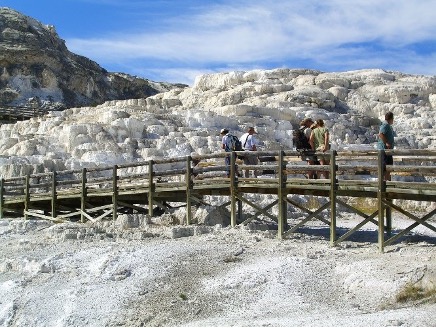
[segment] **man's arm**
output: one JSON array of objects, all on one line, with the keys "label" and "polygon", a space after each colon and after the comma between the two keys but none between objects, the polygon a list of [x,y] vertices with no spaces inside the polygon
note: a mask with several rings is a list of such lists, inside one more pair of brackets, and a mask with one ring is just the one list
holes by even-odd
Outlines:
[{"label": "man's arm", "polygon": [[312,150],[315,150],[314,141],[314,132],[312,131],[310,135],[309,142],[310,145]]},{"label": "man's arm", "polygon": [[324,137],[324,151],[327,150],[328,150],[329,146],[329,133],[330,132],[326,131]]},{"label": "man's arm", "polygon": [[381,139],[384,144],[385,144],[386,148],[386,149],[390,149],[391,147],[391,146],[388,142],[387,138],[386,138],[385,134],[384,134],[380,132],[379,135],[380,141]]},{"label": "man's arm", "polygon": [[225,135],[222,139],[221,144],[221,149],[224,149],[225,151],[226,146],[225,141],[226,143],[225,137],[226,139]]},{"label": "man's arm", "polygon": [[257,145],[256,147],[257,142],[256,138],[253,136],[251,136],[251,149],[252,151],[256,151],[257,149]]}]

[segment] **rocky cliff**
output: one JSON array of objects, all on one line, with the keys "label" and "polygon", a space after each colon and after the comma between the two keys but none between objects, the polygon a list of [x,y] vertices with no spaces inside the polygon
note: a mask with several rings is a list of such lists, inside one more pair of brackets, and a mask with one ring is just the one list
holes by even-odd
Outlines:
[{"label": "rocky cliff", "polygon": [[65,108],[100,104],[108,100],[142,98],[172,89],[174,85],[167,83],[159,83],[121,73],[110,73],[88,58],[74,54],[67,49],[64,40],[60,39],[54,27],[44,25],[34,19],[9,8],[0,7],[0,105],[26,105],[30,98],[37,99],[44,106],[54,108]]}]

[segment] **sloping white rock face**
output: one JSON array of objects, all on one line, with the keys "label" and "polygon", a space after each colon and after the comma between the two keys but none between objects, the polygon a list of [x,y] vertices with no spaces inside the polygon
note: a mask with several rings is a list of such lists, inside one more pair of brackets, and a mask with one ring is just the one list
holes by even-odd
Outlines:
[{"label": "sloping white rock face", "polygon": [[398,148],[436,148],[435,120],[436,96],[436,77],[407,75],[397,72],[387,72],[379,69],[332,73],[301,69],[273,69],[203,75],[197,78],[193,87],[176,89],[144,99],[134,99],[123,101],[110,101],[96,107],[73,108],[60,112],[53,112],[48,116],[14,124],[3,124],[0,128],[0,174],[5,177],[52,170],[59,170],[108,165],[147,160],[159,157],[184,156],[192,153],[205,154],[220,151],[219,129],[226,127],[238,135],[242,135],[248,126],[256,126],[262,149],[269,150],[292,148],[292,131],[304,117],[322,118],[331,132],[332,145],[337,149],[359,147],[374,148],[380,122],[388,110],[394,112]]}]

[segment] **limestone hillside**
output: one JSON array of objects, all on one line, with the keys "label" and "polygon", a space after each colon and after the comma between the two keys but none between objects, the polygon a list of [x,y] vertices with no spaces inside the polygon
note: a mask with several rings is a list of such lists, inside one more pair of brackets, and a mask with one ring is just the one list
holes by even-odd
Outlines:
[{"label": "limestone hillside", "polygon": [[156,94],[160,92],[169,90],[175,86],[169,83],[152,81],[120,73],[110,73],[88,58],[74,54],[67,49],[64,40],[60,39],[54,26],[47,26],[30,17],[23,15],[15,10],[0,6],[0,105],[28,105],[29,97],[37,100],[40,106],[58,109],[80,106],[100,104],[107,100],[141,98]]},{"label": "limestone hillside", "polygon": [[323,118],[331,132],[332,146],[337,149],[374,148],[380,122],[386,111],[393,111],[395,115],[394,128],[397,134],[396,141],[397,148],[436,149],[435,119],[436,97],[436,78],[432,76],[418,76],[375,69],[335,73],[328,73],[307,69],[275,69],[271,70],[240,71],[199,76],[192,87],[174,89],[145,98],[106,102],[95,107],[81,107],[52,112],[49,116],[11,124],[5,124],[0,127],[0,174],[6,177],[53,170],[78,169],[82,167],[102,166],[174,156],[184,156],[192,153],[205,154],[220,151],[219,129],[226,127],[238,135],[242,134],[248,126],[256,126],[262,150],[292,149],[292,131],[303,117]]}]

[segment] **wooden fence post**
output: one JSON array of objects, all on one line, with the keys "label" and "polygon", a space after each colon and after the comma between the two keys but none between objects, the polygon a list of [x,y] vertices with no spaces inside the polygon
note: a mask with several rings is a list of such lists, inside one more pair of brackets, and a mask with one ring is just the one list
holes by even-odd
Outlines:
[{"label": "wooden fence post", "polygon": [[4,205],[4,178],[0,178],[0,220],[3,219]]},{"label": "wooden fence post", "polygon": [[118,178],[117,174],[118,166],[116,165],[114,165],[113,170],[113,194],[112,198],[113,204],[113,221],[115,222],[117,218],[118,206]]},{"label": "wooden fence post", "polygon": [[148,168],[149,166],[149,177],[148,196],[148,213],[151,218],[153,215],[153,200],[154,186],[154,182],[153,175],[154,177],[153,167],[154,163],[153,160],[150,160],[149,163]]},{"label": "wooden fence post", "polygon": [[30,175],[28,174],[26,175],[25,184],[25,195],[24,212],[24,216],[27,221],[29,218],[28,212],[30,203]]},{"label": "wooden fence post", "polygon": [[191,198],[193,185],[192,176],[192,171],[191,164],[192,160],[191,156],[187,156],[186,163],[186,174],[185,178],[186,184],[186,223],[188,226],[191,222],[192,217]]},{"label": "wooden fence post", "polygon": [[287,177],[285,173],[286,164],[284,161],[284,151],[280,149],[279,155],[278,166],[279,164],[278,171],[278,176],[279,180],[278,183],[278,204],[279,208],[278,217],[278,238],[281,239],[283,238],[284,228],[287,221],[287,199],[286,201],[287,195],[285,190]]},{"label": "wooden fence post", "polygon": [[[392,209],[390,206],[386,206],[385,209],[385,218],[386,222],[385,229],[388,235],[392,234],[391,233],[392,227]],[[385,182],[385,192],[387,187],[387,182]],[[386,171],[386,166],[385,169]],[[389,151],[391,151],[390,149]],[[387,198],[386,200],[388,200]]]},{"label": "wooden fence post", "polygon": [[380,252],[383,253],[384,251],[384,211],[385,207],[383,203],[383,199],[386,189],[386,183],[384,179],[385,173],[385,154],[384,150],[378,150],[378,190],[377,194],[378,200],[378,247]]},{"label": "wooden fence post", "polygon": [[55,170],[52,173],[52,193],[51,198],[52,196],[51,205],[52,218],[56,218],[57,214],[56,212],[57,210],[57,189],[56,191],[57,185],[57,174]]},{"label": "wooden fence post", "polygon": [[237,172],[236,167],[236,154],[237,153],[233,152],[230,155],[230,186],[231,208],[231,226],[234,227],[237,225],[237,213],[236,209],[237,201],[237,190],[238,180],[236,176]]},{"label": "wooden fence post", "polygon": [[337,193],[338,186],[337,175],[336,157],[337,153],[335,150],[331,150],[330,159],[330,245],[333,246],[335,245],[336,237],[336,221],[337,205],[336,201]]},{"label": "wooden fence post", "polygon": [[84,214],[86,210],[87,189],[86,185],[87,181],[87,172],[86,168],[84,168],[82,169],[81,190],[81,222],[84,223],[85,221],[85,216]]}]

